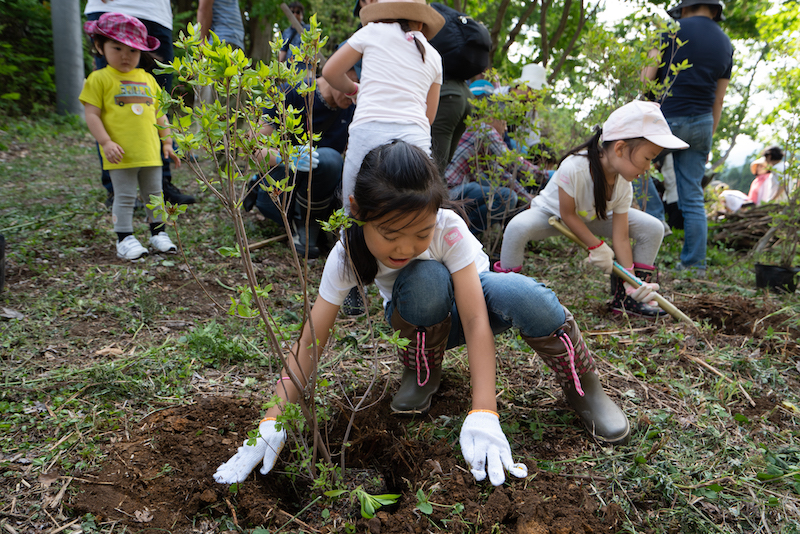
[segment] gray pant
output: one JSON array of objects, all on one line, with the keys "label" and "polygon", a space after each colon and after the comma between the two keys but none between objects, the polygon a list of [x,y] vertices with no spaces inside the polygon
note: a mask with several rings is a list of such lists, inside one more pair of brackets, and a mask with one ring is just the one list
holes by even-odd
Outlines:
[{"label": "gray pant", "polygon": [[[562,234],[548,223],[549,217],[556,214],[550,213],[539,207],[535,206],[516,215],[509,223],[504,233],[501,251],[501,263],[504,269],[511,269],[522,265],[527,241],[537,241]],[[653,266],[663,238],[664,228],[660,221],[647,213],[631,208],[628,212],[629,236],[634,242],[632,246],[633,262]],[[612,216],[605,220],[598,218],[585,224],[596,235],[608,238],[612,237]]]},{"label": "gray pant", "polygon": [[[145,205],[150,203],[150,195],[162,195],[162,167],[144,167],[109,170],[114,192],[114,199],[112,209],[112,219],[114,226],[114,231],[120,233],[133,233],[133,215],[137,193],[137,185]],[[152,210],[145,208],[148,222],[162,222],[161,216],[155,217]]]}]

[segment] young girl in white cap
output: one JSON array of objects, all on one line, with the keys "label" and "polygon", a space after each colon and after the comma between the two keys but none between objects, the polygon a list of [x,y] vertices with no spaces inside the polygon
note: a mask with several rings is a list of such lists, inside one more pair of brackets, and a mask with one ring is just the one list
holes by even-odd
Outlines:
[{"label": "young girl in white cap", "polygon": [[[364,26],[349,38],[326,63],[322,73],[330,85],[357,100],[355,115],[349,129],[349,137],[343,172],[343,202],[348,209],[356,175],[366,154],[372,149],[394,139],[401,139],[420,148],[427,153],[431,152],[431,126],[437,111],[443,70],[441,56],[428,42],[444,25],[444,18],[422,0],[379,0],[360,9],[360,18]],[[360,84],[353,82],[346,74],[363,57]]]},{"label": "young girl in white cap", "polygon": [[[633,101],[614,111],[600,129],[585,143],[569,151],[541,194],[532,201],[531,208],[512,218],[504,232],[500,261],[493,267],[500,272],[520,272],[527,242],[557,235],[559,231],[548,223],[549,217],[556,215],[590,248],[587,261],[607,274],[611,273],[615,256],[620,264],[646,282],[641,288],[635,289],[612,274],[611,285],[613,299],[610,305],[613,311],[655,317],[665,313],[648,298],[651,292],[658,289],[658,284],[648,282],[653,277],[655,260],[663,237],[663,226],[659,220],[641,211],[630,208],[633,196],[631,183],[650,168],[652,160],[664,149],[683,149],[689,146],[672,134],[658,104],[642,101]],[[612,239],[614,250],[596,235]]]},{"label": "young girl in white cap", "polygon": [[[95,52],[107,59],[107,66],[90,74],[79,97],[85,107],[86,121],[90,131],[100,146],[104,169],[109,170],[115,193],[112,209],[112,218],[117,236],[117,257],[134,261],[149,253],[133,235],[133,213],[138,187],[146,205],[150,200],[150,195],[162,195],[162,157],[171,159],[180,167],[180,161],[173,149],[169,129],[159,129],[156,125],[167,126],[166,117],[157,113],[155,96],[160,89],[153,76],[138,67],[142,52],[155,50],[159,45],[158,39],[148,35],[146,27],[136,18],[118,13],[104,13],[98,20],[85,22],[84,30],[93,37]],[[165,226],[160,216],[155,216],[152,210],[146,207],[151,233],[149,243],[156,251],[164,253],[177,253],[177,248],[164,230]]]}]

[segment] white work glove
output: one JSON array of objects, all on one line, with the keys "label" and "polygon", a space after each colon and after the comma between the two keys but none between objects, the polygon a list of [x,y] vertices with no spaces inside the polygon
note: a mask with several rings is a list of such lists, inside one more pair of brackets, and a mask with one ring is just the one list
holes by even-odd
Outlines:
[{"label": "white work glove", "polygon": [[605,274],[609,274],[613,271],[614,251],[602,240],[601,244],[597,247],[589,251],[589,256],[585,261],[602,270]]},{"label": "white work glove", "polygon": [[643,282],[641,286],[637,288],[635,288],[625,282],[625,286],[626,294],[638,302],[645,302],[652,301],[652,293],[656,291],[661,287],[656,283]]},{"label": "white work glove", "polygon": [[481,481],[485,479],[488,471],[490,482],[495,486],[503,485],[505,479],[505,470],[517,478],[525,478],[527,474],[527,466],[522,463],[513,463],[510,446],[500,426],[498,413],[484,411],[473,411],[465,418],[460,435],[460,444],[463,456],[476,480]]},{"label": "white work glove", "polygon": [[233,457],[219,467],[213,476],[216,482],[223,484],[231,484],[243,482],[262,459],[263,465],[260,472],[265,475],[270,471],[275,464],[278,456],[286,441],[286,433],[284,429],[276,430],[276,420],[268,420],[260,423],[259,430],[260,435],[255,445],[248,445],[246,440]]},{"label": "white work glove", "polygon": [[[316,169],[319,163],[319,156],[317,150],[312,150],[309,155],[309,146],[304,145],[299,147],[297,153],[291,157],[291,163],[298,171],[305,172],[309,172],[311,168]],[[281,163],[282,159],[279,154],[276,158],[276,165]]]}]

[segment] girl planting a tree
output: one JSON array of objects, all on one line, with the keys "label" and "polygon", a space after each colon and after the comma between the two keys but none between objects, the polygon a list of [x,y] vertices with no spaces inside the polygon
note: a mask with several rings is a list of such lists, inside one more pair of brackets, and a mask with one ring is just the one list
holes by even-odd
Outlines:
[{"label": "girl planting a tree", "polygon": [[310,324],[306,324],[273,391],[282,403],[269,409],[259,427],[259,437],[251,444],[246,443],[213,475],[219,483],[239,483],[263,460],[262,475],[270,472],[287,437],[276,421],[284,403],[296,402],[300,394],[294,383],[306,387],[316,365],[314,356],[323,350],[340,307],[349,291],[358,284],[375,282],[384,300],[386,320],[410,343],[398,351],[404,369],[400,385],[389,405],[395,413],[413,415],[427,412],[440,383],[444,350],[466,343],[472,391],[472,408],[465,419],[459,436],[462,453],[477,481],[488,477],[493,485],[503,484],[506,471],[517,478],[527,475],[526,465],[513,462],[509,444],[501,429],[496,403],[494,334],[516,327],[527,344],[535,350],[555,372],[569,405],[576,410],[594,438],[613,445],[627,442],[630,430],[626,415],[602,390],[592,357],[570,312],[560,304],[554,293],[536,280],[514,273],[493,273],[479,241],[471,235],[466,222],[448,207],[448,195],[434,162],[421,149],[399,140],[375,148],[365,156],[350,198],[352,217],[359,222],[346,229],[343,242],[339,241],[327,259],[317,297],[310,314],[317,342],[315,351]]}]

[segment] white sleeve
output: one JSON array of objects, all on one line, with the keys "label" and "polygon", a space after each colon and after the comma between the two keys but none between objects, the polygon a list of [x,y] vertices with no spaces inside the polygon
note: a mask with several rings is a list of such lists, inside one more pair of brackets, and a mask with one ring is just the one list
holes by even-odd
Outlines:
[{"label": "white sleeve", "polygon": [[351,288],[357,285],[352,275],[348,273],[344,264],[345,250],[340,240],[329,254],[325,264],[319,288],[319,296],[329,303],[340,306],[344,300]]}]

